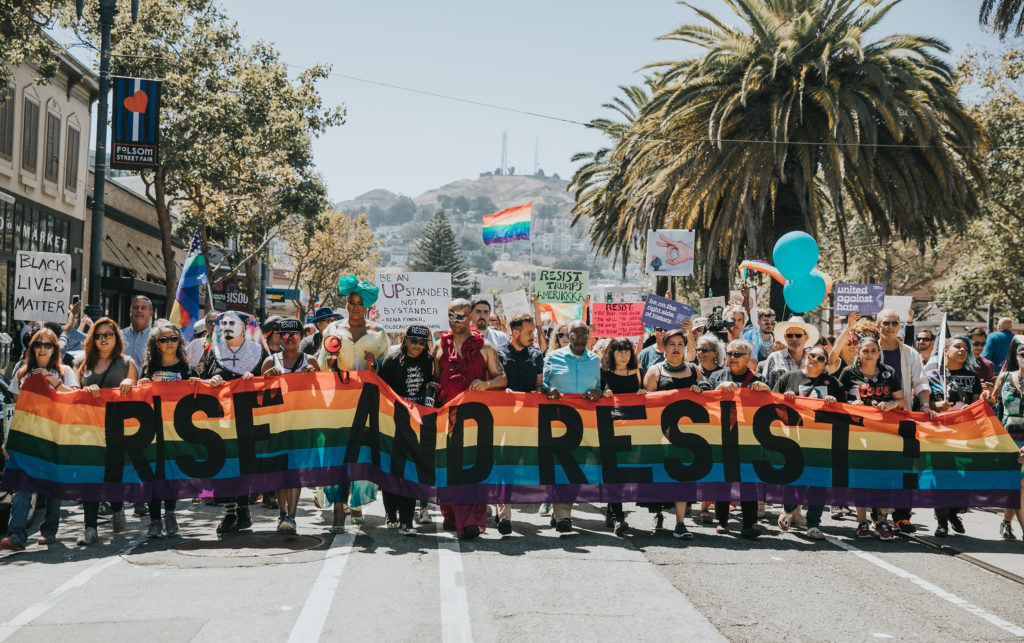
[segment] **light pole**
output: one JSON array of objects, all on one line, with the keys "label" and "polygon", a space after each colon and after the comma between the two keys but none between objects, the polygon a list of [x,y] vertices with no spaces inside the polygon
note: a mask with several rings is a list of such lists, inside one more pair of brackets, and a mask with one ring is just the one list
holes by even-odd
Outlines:
[{"label": "light pole", "polygon": [[[105,214],[105,180],[108,162],[107,157],[107,122],[109,111],[108,97],[110,80],[110,52],[111,32],[114,22],[117,0],[98,0],[98,12],[101,36],[99,79],[99,91],[97,116],[96,156],[94,172],[94,188],[90,243],[89,284],[86,313],[94,319],[104,316],[100,302],[102,270],[103,221]],[[137,22],[139,0],[131,0],[132,21]],[[77,17],[81,21],[85,0],[76,0]]]}]

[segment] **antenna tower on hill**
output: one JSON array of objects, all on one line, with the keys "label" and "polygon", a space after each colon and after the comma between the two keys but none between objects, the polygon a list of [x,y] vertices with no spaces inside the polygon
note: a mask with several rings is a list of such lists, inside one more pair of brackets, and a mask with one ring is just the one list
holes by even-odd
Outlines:
[{"label": "antenna tower on hill", "polygon": [[533,174],[536,175],[539,169],[539,137],[537,137],[535,141],[535,154],[533,170]]},{"label": "antenna tower on hill", "polygon": [[506,175],[508,167],[507,158],[507,131],[503,131],[502,136],[502,143],[501,162],[500,166],[501,170],[501,175]]}]

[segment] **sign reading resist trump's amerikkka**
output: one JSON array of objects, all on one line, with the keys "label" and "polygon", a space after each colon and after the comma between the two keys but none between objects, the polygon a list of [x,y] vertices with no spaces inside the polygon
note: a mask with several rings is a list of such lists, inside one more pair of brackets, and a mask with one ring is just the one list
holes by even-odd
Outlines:
[{"label": "sign reading resist trump's amerikkka", "polygon": [[16,271],[14,293],[14,319],[49,322],[66,322],[68,313],[68,306],[71,283],[71,256],[67,254],[46,252],[18,251],[15,263]]}]

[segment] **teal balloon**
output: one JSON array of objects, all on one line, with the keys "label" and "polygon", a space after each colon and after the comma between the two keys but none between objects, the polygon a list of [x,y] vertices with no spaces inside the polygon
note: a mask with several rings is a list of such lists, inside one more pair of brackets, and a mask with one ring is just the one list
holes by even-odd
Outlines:
[{"label": "teal balloon", "polygon": [[796,313],[803,313],[814,309],[821,305],[826,296],[826,282],[820,271],[814,270],[796,280],[790,281],[782,288],[785,301],[789,309]]},{"label": "teal balloon", "polygon": [[819,247],[815,239],[805,232],[794,231],[785,234],[777,242],[773,251],[773,261],[775,266],[787,280],[794,281],[809,274],[817,265],[819,258]]}]

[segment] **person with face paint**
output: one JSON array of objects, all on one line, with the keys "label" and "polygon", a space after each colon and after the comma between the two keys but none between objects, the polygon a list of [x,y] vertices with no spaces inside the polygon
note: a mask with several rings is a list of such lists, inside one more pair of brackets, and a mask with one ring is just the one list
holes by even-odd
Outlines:
[{"label": "person with face paint", "polygon": [[[268,354],[265,347],[260,326],[252,316],[241,312],[229,311],[219,315],[215,320],[210,347],[198,370],[200,377],[216,387],[237,379],[247,380],[262,373],[262,365]],[[249,496],[222,498],[226,514],[217,529],[218,534],[230,533],[251,528],[252,522],[248,506]]]},{"label": "person with face paint", "polygon": [[[285,318],[279,317],[273,322],[272,331],[281,349],[264,359],[261,369],[262,376],[275,377],[290,373],[310,373],[319,369],[313,357],[299,351],[299,345],[302,334],[302,325],[297,318]],[[301,488],[289,488],[276,491],[279,513],[277,532],[285,534],[294,534],[296,530],[296,521],[295,516]],[[265,322],[264,329],[268,328]]]},{"label": "person with face paint", "polygon": [[[383,362],[379,371],[380,378],[399,396],[411,402],[423,405],[436,386],[434,382],[434,361],[429,349],[432,342],[429,327],[419,324],[413,324],[405,330],[403,341],[398,350],[390,354]],[[386,525],[390,528],[397,528],[400,534],[411,536],[417,535],[413,523],[416,499],[384,490],[383,499],[386,516]]]},{"label": "person with face paint", "polygon": [[[471,324],[471,303],[464,299],[455,299],[449,304],[448,313],[450,330],[443,333],[440,341],[434,348],[435,371],[439,381],[437,404],[443,405],[465,391],[482,391],[505,388],[507,379],[496,348],[486,341]],[[445,529],[455,529],[460,538],[475,539],[486,529],[487,503],[475,503],[464,505],[441,506]]]}]

